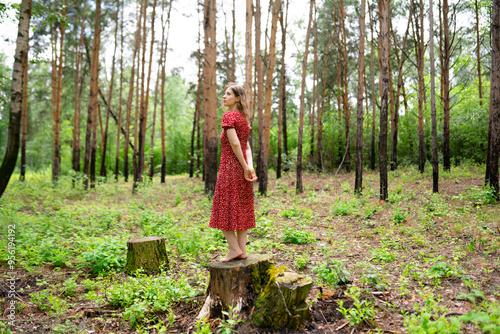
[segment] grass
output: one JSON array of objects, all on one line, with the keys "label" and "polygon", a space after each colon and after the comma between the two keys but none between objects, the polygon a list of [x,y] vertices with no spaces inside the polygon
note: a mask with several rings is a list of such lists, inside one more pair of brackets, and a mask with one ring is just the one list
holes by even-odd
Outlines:
[{"label": "grass", "polygon": [[[378,198],[378,174],[365,172],[363,195],[353,195],[353,174],[341,174],[337,176],[304,174],[305,194],[295,194],[293,173],[285,174],[280,181],[270,174],[268,195],[255,197],[256,228],[250,231],[248,249],[252,253],[272,253],[276,263],[312,277],[315,283],[309,298],[314,317],[325,323],[318,309],[325,313],[326,321],[337,328],[349,320],[347,329],[384,330],[413,333],[477,333],[498,331],[500,287],[500,208],[488,188],[482,187],[482,168],[464,165],[442,175],[439,194],[430,193],[431,180],[410,167],[389,173],[389,199],[382,203]],[[52,328],[53,332],[76,333],[91,331],[130,333],[186,332],[189,327],[208,333],[210,326],[192,321],[203,301],[208,282],[208,264],[224,254],[227,246],[222,232],[208,228],[212,202],[204,193],[202,180],[181,175],[168,177],[164,185],[155,179],[140,186],[136,194],[131,195],[131,184],[103,180],[88,192],[74,185],[70,176],[63,176],[57,186],[51,186],[49,171],[29,175],[23,184],[14,175],[6,193],[0,200],[1,234],[6,236],[8,225],[15,226],[15,264],[19,277],[17,288],[23,302],[16,305],[17,326],[27,332]],[[126,276],[122,272],[126,256],[126,241],[131,238],[153,235],[165,237],[170,266],[157,275]],[[229,331],[239,326],[253,328],[250,323],[235,321],[210,324],[212,328]],[[104,309],[109,316],[82,317],[83,309]],[[9,253],[0,252],[1,269],[7,269]],[[8,318],[0,318],[0,331],[6,331]],[[7,250],[9,239],[0,237],[0,248]],[[10,299],[3,297],[0,304],[6,306]]]}]

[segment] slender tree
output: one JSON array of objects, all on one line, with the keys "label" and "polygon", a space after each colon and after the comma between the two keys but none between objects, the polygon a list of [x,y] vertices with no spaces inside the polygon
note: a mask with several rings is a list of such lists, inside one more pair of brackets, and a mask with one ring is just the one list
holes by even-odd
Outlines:
[{"label": "slender tree", "polygon": [[483,95],[482,90],[482,85],[481,66],[480,45],[480,36],[479,17],[478,0],[474,0],[474,9],[476,22],[475,26],[476,34],[476,49],[477,65],[478,79],[479,101],[480,105],[482,105],[482,99]]},{"label": "slender tree", "polygon": [[443,166],[444,170],[449,171],[451,167],[450,146],[450,65],[451,51],[450,38],[448,14],[449,10],[448,0],[442,0],[443,38],[444,36],[442,55],[443,63],[442,70],[443,74],[441,79],[443,92],[442,96],[443,106]]},{"label": "slender tree", "polygon": [[389,35],[390,5],[390,0],[381,0],[378,2],[379,10],[380,32],[380,69],[381,95],[380,118],[379,151],[380,194],[380,200],[386,200],[388,196],[387,162],[387,141],[389,89],[389,77],[390,55]]},{"label": "slender tree", "polygon": [[81,112],[81,98],[83,85],[81,81],[83,80],[82,71],[83,50],[84,44],[85,14],[87,6],[87,1],[84,1],[83,8],[81,15],[80,34],[79,43],[76,50],[75,61],[75,105],[73,121],[73,131],[72,154],[72,167],[75,172],[80,172],[80,157],[81,151],[80,134]]},{"label": "slender tree", "polygon": [[372,124],[370,152],[370,169],[375,171],[376,152],[375,151],[376,143],[375,145],[376,137],[376,131],[375,127],[376,121],[376,106],[375,102],[376,98],[376,91],[374,77],[375,68],[374,65],[375,44],[374,33],[373,20],[371,14],[372,10],[369,10],[370,23],[371,39],[370,50],[371,48],[370,57],[370,64],[371,84],[372,90],[371,94],[372,114]]},{"label": "slender tree", "polygon": [[500,135],[500,0],[493,0],[492,9],[491,36],[491,69],[490,104],[489,131],[488,137],[490,142],[488,146],[489,148],[487,153],[489,157],[486,169],[486,173],[485,184],[491,187],[498,200],[500,199],[499,178]]},{"label": "slender tree", "polygon": [[[120,5],[121,1],[117,0],[117,13],[120,13],[120,63],[119,96],[119,107],[117,122],[117,126],[118,128],[116,136],[115,166],[114,174],[115,176],[115,181],[118,181],[119,170],[120,152],[120,138],[122,123],[123,87],[123,60],[124,38],[124,30],[123,32],[124,24],[124,19],[123,14],[124,12],[123,7],[120,12]],[[127,142],[125,142],[125,146],[127,146]]]},{"label": "slender tree", "polygon": [[279,86],[278,121],[278,147],[277,166],[276,170],[277,174],[277,179],[281,178],[282,162],[282,143],[283,121],[283,110],[286,103],[286,76],[285,78],[286,70],[285,60],[286,50],[286,32],[287,28],[288,8],[289,1],[285,0],[286,2],[285,10],[281,9],[281,14],[279,18],[280,26],[282,34],[281,39],[281,44],[282,48],[281,53],[281,58],[280,77]]},{"label": "slender tree", "polygon": [[261,7],[260,0],[256,0],[255,19],[255,67],[256,83],[257,87],[256,92],[256,99],[258,130],[258,146],[256,163],[257,161],[257,168],[256,172],[259,179],[259,191],[261,191],[261,180],[263,177],[263,163],[262,159],[264,146],[263,137],[263,97],[264,87],[262,63],[263,63],[261,47]]},{"label": "slender tree", "polygon": [[21,4],[16,45],[11,85],[11,99],[9,117],[8,133],[6,151],[0,169],[0,197],[2,196],[9,182],[11,176],[15,168],[20,145],[20,133],[22,106],[23,90],[23,75],[24,71],[23,66],[27,65],[27,61],[29,45],[29,34],[32,4],[32,0],[22,0]]},{"label": "slender tree", "polygon": [[313,82],[312,99],[310,117],[310,155],[309,159],[311,163],[314,159],[315,153],[314,145],[315,141],[315,131],[317,116],[318,112],[316,107],[317,97],[318,68],[318,47],[317,20],[317,10],[316,5],[314,9],[313,20]]},{"label": "slender tree", "polygon": [[436,106],[435,91],[435,67],[434,60],[435,62],[434,53],[434,32],[433,9],[433,1],[429,0],[429,36],[430,40],[429,47],[430,64],[431,80],[431,117],[432,127],[431,131],[432,143],[432,158],[433,180],[433,192],[436,193],[438,192],[438,178],[439,174],[438,161],[437,134]]},{"label": "slender tree", "polygon": [[23,95],[22,100],[21,135],[21,156],[20,177],[20,181],[25,181],[26,169],[26,148],[28,125],[28,66],[29,66],[28,62],[28,58],[22,59],[27,63],[23,65]]},{"label": "slender tree", "polygon": [[204,140],[204,154],[205,176],[205,192],[211,194],[214,192],[217,178],[217,151],[218,147],[217,124],[217,117],[216,66],[216,0],[204,0],[204,32],[204,45],[205,43],[204,56],[203,83],[204,97],[203,109],[204,113],[204,125],[206,136]]},{"label": "slender tree", "polygon": [[424,70],[424,26],[424,5],[423,0],[419,0],[419,10],[414,12],[416,16],[415,23],[415,39],[417,42],[416,51],[417,57],[418,85],[418,131],[419,153],[419,171],[423,174],[425,166],[425,152],[424,129],[424,105],[425,93]]},{"label": "slender tree", "polygon": [[85,156],[83,173],[87,176],[84,182],[84,188],[88,190],[89,182],[92,189],[95,185],[95,154],[97,138],[97,124],[98,104],[98,93],[99,55],[100,44],[101,22],[101,0],[96,0],[96,5],[94,34],[90,72],[90,82],[89,103],[88,107],[87,120]]},{"label": "slender tree", "polygon": [[343,0],[340,0],[339,5],[341,35],[342,37],[342,43],[338,45],[341,49],[340,51],[342,55],[342,86],[342,104],[344,113],[345,129],[345,138],[346,142],[345,153],[345,162],[346,172],[350,172],[350,164],[351,166],[350,157],[350,107],[348,93],[348,64],[347,41],[347,35],[345,27],[345,22],[346,18],[344,5]]},{"label": "slender tree", "polygon": [[259,191],[262,195],[267,193],[268,177],[268,163],[270,147],[270,136],[271,116],[272,94],[273,73],[274,71],[276,55],[275,53],[276,43],[276,35],[279,12],[281,5],[281,0],[274,0],[273,4],[272,15],[271,34],[267,67],[265,91],[265,112],[263,122],[263,147],[261,160],[262,166],[262,175],[259,179]]},{"label": "slender tree", "polygon": [[315,4],[315,0],[310,0],[310,6],[309,17],[305,42],[305,46],[303,58],[302,63],[302,70],[301,91],[300,100],[299,123],[299,128],[297,148],[297,155],[296,178],[296,193],[303,193],[302,172],[302,153],[303,131],[304,120],[305,104],[305,91],[306,85],[307,65],[307,61],[309,49],[309,42],[311,31],[311,26],[313,14],[313,9]]},{"label": "slender tree", "polygon": [[363,157],[363,100],[364,82],[365,60],[364,52],[365,42],[365,0],[361,0],[360,16],[359,20],[360,30],[359,44],[358,83],[357,110],[357,123],[356,146],[356,162],[355,183],[355,187],[354,191],[358,193],[362,192]]}]

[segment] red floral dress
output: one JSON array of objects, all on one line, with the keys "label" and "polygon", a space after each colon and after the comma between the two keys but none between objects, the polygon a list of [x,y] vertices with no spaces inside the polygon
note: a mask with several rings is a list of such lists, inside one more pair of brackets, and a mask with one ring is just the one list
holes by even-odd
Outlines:
[{"label": "red floral dress", "polygon": [[223,129],[220,137],[221,145],[221,158],[218,177],[214,193],[211,217],[209,227],[228,231],[239,230],[245,230],[255,227],[254,205],[253,200],[252,182],[245,180],[244,175],[244,171],[232,149],[226,133],[227,129],[234,128],[239,139],[245,160],[247,162],[246,151],[250,129],[246,120],[239,111],[226,112],[223,116],[221,124]]}]

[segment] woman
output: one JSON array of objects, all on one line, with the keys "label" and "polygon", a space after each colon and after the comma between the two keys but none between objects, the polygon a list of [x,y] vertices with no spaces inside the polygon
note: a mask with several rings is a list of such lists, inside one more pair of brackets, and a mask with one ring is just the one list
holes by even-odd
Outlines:
[{"label": "woman", "polygon": [[225,87],[223,99],[223,104],[227,109],[222,118],[222,132],[220,137],[221,145],[221,159],[218,177],[214,193],[212,212],[209,227],[221,229],[228,243],[229,251],[227,255],[219,261],[227,262],[237,258],[244,260],[247,256],[246,251],[247,229],[255,227],[255,220],[253,202],[252,182],[257,180],[253,166],[252,154],[248,140],[249,135],[251,130],[247,113],[247,103],[245,90],[240,86],[232,83]]}]

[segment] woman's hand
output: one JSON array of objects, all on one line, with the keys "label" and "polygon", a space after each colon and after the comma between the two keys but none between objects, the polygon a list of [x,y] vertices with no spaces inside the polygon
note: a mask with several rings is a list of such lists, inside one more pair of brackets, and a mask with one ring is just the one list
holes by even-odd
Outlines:
[{"label": "woman's hand", "polygon": [[248,167],[248,168],[244,170],[244,177],[247,181],[252,182],[257,180],[258,178],[256,177],[255,170],[252,168]]}]

